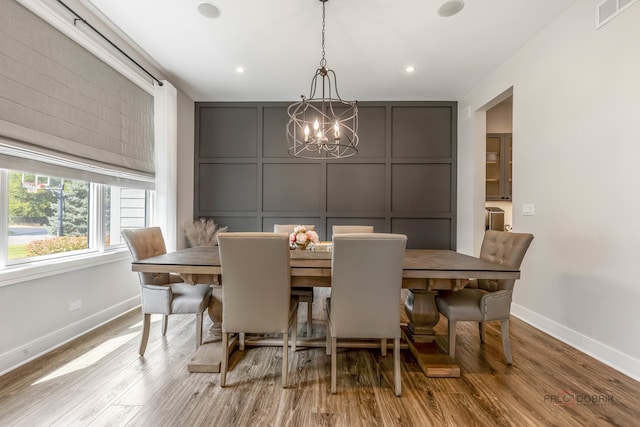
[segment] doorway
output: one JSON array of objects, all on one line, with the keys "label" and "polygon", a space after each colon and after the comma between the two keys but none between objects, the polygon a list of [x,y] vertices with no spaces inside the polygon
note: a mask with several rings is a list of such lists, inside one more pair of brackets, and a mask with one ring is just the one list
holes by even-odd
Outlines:
[{"label": "doorway", "polygon": [[[512,195],[512,152],[513,140],[512,136],[513,120],[513,96],[511,95],[486,111],[486,150],[485,177],[486,181],[485,194],[485,228],[511,231],[513,222]],[[498,220],[492,220],[492,216]]]}]

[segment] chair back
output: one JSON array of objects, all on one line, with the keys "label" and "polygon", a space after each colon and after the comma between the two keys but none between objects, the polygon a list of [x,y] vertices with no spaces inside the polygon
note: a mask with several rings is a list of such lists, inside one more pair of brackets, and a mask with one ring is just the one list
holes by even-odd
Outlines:
[{"label": "chair back", "polygon": [[331,302],[330,300],[331,335],[337,337],[360,338],[400,338],[400,303],[404,255],[407,239],[406,235],[378,233],[355,233],[333,235]]},{"label": "chair back", "polygon": [[332,234],[334,235],[338,234],[357,233],[374,233],[374,226],[358,225],[332,225]]},{"label": "chair back", "polygon": [[[291,224],[274,224],[274,232],[277,233],[292,233],[297,225]],[[315,231],[315,225],[303,225],[306,229],[308,231]]]},{"label": "chair back", "polygon": [[288,235],[283,233],[238,232],[225,232],[218,235],[220,260],[222,271],[222,332],[247,332],[260,333],[287,331],[291,296],[290,283],[290,260]]},{"label": "chair back", "polygon": [[[128,229],[122,230],[122,235],[130,251],[134,262],[156,256],[166,254],[166,247],[160,227],[151,227],[140,229]],[[154,285],[163,285],[169,283],[169,273],[144,273],[140,272],[139,275],[141,285],[149,284]]]},{"label": "chair back", "polygon": [[[527,251],[534,237],[531,233],[516,233],[503,231],[487,230],[485,234],[481,248],[480,258],[499,264],[505,265],[511,267],[519,268]],[[478,282],[478,287],[491,292],[498,290],[512,290],[515,284],[515,279],[501,280],[496,280],[480,279]]]}]

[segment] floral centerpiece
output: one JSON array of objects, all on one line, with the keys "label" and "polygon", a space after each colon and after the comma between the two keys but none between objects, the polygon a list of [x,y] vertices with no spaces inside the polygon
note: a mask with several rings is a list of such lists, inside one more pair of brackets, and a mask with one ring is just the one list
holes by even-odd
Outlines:
[{"label": "floral centerpiece", "polygon": [[319,242],[319,235],[314,231],[308,230],[303,226],[296,226],[293,232],[289,236],[290,245],[292,249],[306,250],[309,245],[315,243]]}]

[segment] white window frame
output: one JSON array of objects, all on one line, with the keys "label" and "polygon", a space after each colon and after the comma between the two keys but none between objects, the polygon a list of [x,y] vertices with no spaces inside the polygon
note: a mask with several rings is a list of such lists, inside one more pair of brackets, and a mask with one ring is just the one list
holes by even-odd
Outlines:
[{"label": "white window frame", "polygon": [[[115,262],[121,260],[130,260],[129,252],[124,243],[106,246],[105,241],[106,232],[105,217],[106,190],[109,185],[90,182],[89,201],[88,249],[71,251],[8,262],[8,241],[9,211],[8,207],[9,171],[5,169],[0,169],[0,223],[0,287],[14,284],[48,276],[87,268],[93,266]],[[153,191],[145,190],[145,223],[148,224],[152,214]],[[114,213],[113,206],[111,212]]]}]

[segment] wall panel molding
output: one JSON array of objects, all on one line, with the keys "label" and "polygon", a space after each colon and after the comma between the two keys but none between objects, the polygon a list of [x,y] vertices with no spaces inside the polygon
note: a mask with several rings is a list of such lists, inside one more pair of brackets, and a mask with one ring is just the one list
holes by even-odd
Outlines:
[{"label": "wall panel molding", "polygon": [[408,247],[456,249],[457,102],[359,102],[359,153],[352,158],[340,160],[302,160],[288,156],[285,131],[288,103],[224,103],[204,102],[196,103],[194,177],[194,216],[213,218],[233,231],[271,231],[276,223],[315,224],[321,239],[331,239],[331,227],[336,224],[361,224],[374,225],[376,232],[397,232],[408,234]]}]

